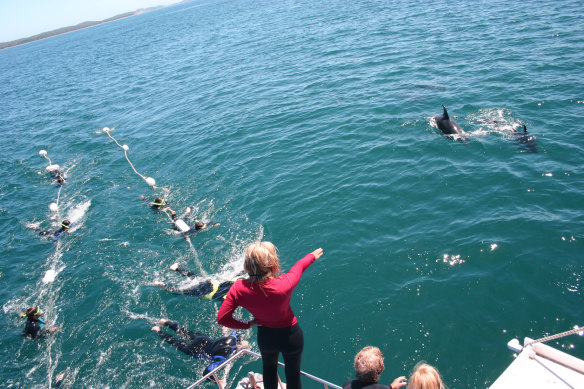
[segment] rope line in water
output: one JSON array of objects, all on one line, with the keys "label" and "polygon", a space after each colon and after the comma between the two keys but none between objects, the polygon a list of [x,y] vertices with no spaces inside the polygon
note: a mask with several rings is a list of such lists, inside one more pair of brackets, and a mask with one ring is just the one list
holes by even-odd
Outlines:
[{"label": "rope line in water", "polygon": [[200,274],[205,277],[207,277],[207,274],[203,268],[202,265],[199,260],[198,255],[190,239],[187,239],[187,241],[194,256],[195,262],[199,269]]},{"label": "rope line in water", "polygon": [[40,150],[39,153],[39,155],[43,157],[49,161],[49,165],[52,165],[52,161],[51,160],[48,156],[48,154],[46,150]]},{"label": "rope line in water", "polygon": [[532,344],[537,343],[542,343],[551,340],[559,339],[560,338],[578,333],[581,335],[584,333],[584,329],[579,326],[575,326],[574,329],[553,335],[552,335],[535,340],[531,341],[524,345],[524,347],[526,347]]},{"label": "rope line in water", "polygon": [[[57,218],[60,219],[59,207],[59,203],[62,186],[59,186],[56,202],[49,205],[49,209],[54,212]],[[39,155],[44,158],[49,162],[49,166],[53,165],[51,160],[46,150],[39,150]],[[51,206],[55,203],[56,207]]]},{"label": "rope line in water", "polygon": [[[184,236],[194,257],[195,264],[196,264],[199,270],[199,273],[204,276],[208,276],[207,272],[204,270],[202,265],[199,259],[198,254],[196,250],[193,245],[189,236],[185,234]],[[162,211],[168,216],[170,222],[174,224],[174,221],[172,217],[168,212],[166,208]]]},{"label": "rope line in water", "polygon": [[59,205],[61,189],[62,189],[62,186],[60,186],[58,190],[57,198],[55,204],[57,205],[56,210],[56,216],[59,221],[61,221],[60,210]]},{"label": "rope line in water", "polygon": [[[124,155],[126,159],[133,171],[145,181],[150,186],[156,190],[155,181],[152,177],[147,177],[138,172],[133,164],[130,160],[128,156],[128,151],[130,147],[125,144],[120,144],[110,133],[113,129],[107,128],[109,127],[104,127],[103,130],[109,138],[111,138],[118,146],[124,150]],[[206,276],[207,274],[204,270],[199,260],[198,254],[191,241],[189,237],[185,235],[185,239],[189,245],[190,250],[193,254],[195,262],[199,270],[202,275]],[[159,188],[164,191],[166,197],[168,194],[170,189],[164,188]],[[174,222],[165,210],[164,212],[168,215],[172,223]]]},{"label": "rope line in water", "polygon": [[120,144],[110,133],[111,129],[107,127],[104,127],[103,130],[107,135],[110,138],[121,148],[124,150],[124,154],[127,161],[131,167],[134,172],[139,176],[150,186],[156,190],[155,181],[152,177],[147,177],[138,172],[131,161],[130,160],[127,153],[129,149],[129,146]]}]

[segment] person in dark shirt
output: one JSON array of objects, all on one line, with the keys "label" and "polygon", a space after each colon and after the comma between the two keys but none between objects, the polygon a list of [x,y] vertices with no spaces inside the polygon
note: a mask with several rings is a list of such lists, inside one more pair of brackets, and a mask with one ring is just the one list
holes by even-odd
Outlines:
[{"label": "person in dark shirt", "polygon": [[189,235],[194,235],[198,233],[220,225],[218,222],[210,221],[206,223],[201,221],[197,219],[194,220],[194,224],[187,223],[191,217],[191,208],[187,206],[185,213],[184,220],[178,217],[175,211],[169,208],[168,209],[170,213],[173,224],[174,229],[181,232],[186,241],[190,241]]},{"label": "person in dark shirt", "polygon": [[68,231],[71,228],[72,224],[69,220],[63,220],[60,225],[60,228],[54,231],[42,230],[34,225],[29,227],[37,231],[39,231],[39,235],[44,236],[53,235],[53,241],[57,243],[63,233]]},{"label": "person in dark shirt", "polygon": [[59,165],[54,164],[56,165],[50,165],[46,167],[46,171],[49,173],[50,177],[56,181],[58,186],[60,186],[66,183],[67,179],[64,174],[61,170],[59,166]]},{"label": "person in dark shirt", "polygon": [[379,348],[370,346],[367,346],[360,351],[355,357],[354,363],[356,380],[349,380],[343,385],[343,389],[397,389],[408,384],[405,376],[401,376],[395,379],[389,386],[380,384],[378,382],[381,375],[385,368],[383,355]]},{"label": "person in dark shirt", "polygon": [[27,319],[23,333],[23,336],[33,339],[40,339],[59,329],[57,327],[53,327],[48,329],[44,328],[45,327],[45,323],[42,312],[38,306],[34,306],[29,308],[23,313],[19,316],[28,318]]},{"label": "person in dark shirt", "polygon": [[[224,327],[224,336],[216,339],[189,330],[173,321],[162,319],[152,329],[166,342],[174,346],[180,351],[195,358],[208,360],[212,362],[203,370],[203,376],[215,369],[222,363],[228,359],[230,355],[240,348],[249,348],[248,341],[240,341],[237,332],[233,331],[228,336]],[[164,326],[169,328],[175,332],[177,336],[173,336],[161,330]]]},{"label": "person in dark shirt", "polygon": [[[207,279],[188,287],[182,288],[174,286],[169,286],[159,280],[154,282],[155,285],[164,287],[167,291],[172,293],[200,297],[204,299],[208,299],[222,302],[232,285],[239,279],[245,278],[245,273],[244,270],[228,281],[220,281],[216,279]],[[186,277],[193,278],[197,276],[197,274],[189,270],[185,269],[179,267],[178,262],[170,266],[170,269]]]},{"label": "person in dark shirt", "polygon": [[61,227],[58,230],[53,233],[53,238],[55,242],[59,240],[59,239],[63,233],[68,231],[71,227],[71,223],[69,220],[65,220],[61,223]]},{"label": "person in dark shirt", "polygon": [[168,206],[166,203],[165,199],[158,197],[154,199],[154,201],[150,203],[150,206],[153,210],[158,211],[162,211],[169,207]]}]

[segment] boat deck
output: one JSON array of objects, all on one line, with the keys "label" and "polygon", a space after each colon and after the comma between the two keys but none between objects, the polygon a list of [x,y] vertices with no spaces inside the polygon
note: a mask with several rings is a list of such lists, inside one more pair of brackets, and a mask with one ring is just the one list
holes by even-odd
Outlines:
[{"label": "boat deck", "polygon": [[[549,346],[540,343],[536,343],[524,348],[512,363],[490,387],[492,389],[525,388],[533,389],[542,388],[584,388],[584,361]],[[531,339],[525,338],[524,344],[529,344]],[[510,342],[509,348],[513,349]]]}]

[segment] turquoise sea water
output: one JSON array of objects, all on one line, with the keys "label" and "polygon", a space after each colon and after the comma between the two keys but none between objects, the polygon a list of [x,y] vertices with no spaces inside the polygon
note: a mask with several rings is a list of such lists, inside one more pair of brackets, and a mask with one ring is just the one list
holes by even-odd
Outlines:
[{"label": "turquoise sea water", "polygon": [[[378,345],[387,356],[383,384],[405,374],[422,358],[439,368],[450,388],[487,388],[513,359],[505,343],[515,337],[539,337],[584,324],[584,143],[582,133],[584,110],[584,8],[581,1],[471,2],[343,1],[209,1],[190,2],[26,45],[0,51],[0,174],[0,219],[1,387],[52,387],[57,374],[66,372],[66,387],[181,388],[197,379],[206,365],[162,343],[149,328],[163,316],[217,337],[222,333],[215,320],[218,304],[193,297],[172,295],[150,284],[155,280],[180,281],[167,267],[175,262],[225,279],[239,270],[246,245],[261,238],[277,244],[284,269],[319,246],[326,254],[306,271],[291,304],[306,335],[302,369],[339,385],[353,376],[352,358],[363,345]],[[221,226],[193,238],[193,250],[172,231],[165,216],[152,213],[138,196],[156,197],[163,189],[153,190],[131,169],[119,147],[101,131],[104,126],[115,127],[111,134],[129,147],[129,156],[138,171],[169,191],[169,201],[179,212],[191,205],[199,217],[219,221]],[[24,323],[17,314],[33,303],[41,305],[50,324],[62,331],[37,343],[20,338]],[[48,229],[55,223],[47,206],[58,199],[60,215],[74,220],[74,231],[64,236],[58,249],[26,227],[35,222]],[[430,118],[442,112],[442,103],[469,135],[465,143],[443,137]],[[68,172],[69,182],[59,192],[43,169],[49,163],[37,154],[42,149]],[[578,357],[584,357],[583,338],[574,336],[550,343]],[[229,372],[229,383],[261,368],[258,362],[238,361]],[[533,139],[525,144],[517,136],[524,123]],[[50,268],[58,273],[51,283],[41,281]],[[243,333],[257,351],[254,330]]]}]

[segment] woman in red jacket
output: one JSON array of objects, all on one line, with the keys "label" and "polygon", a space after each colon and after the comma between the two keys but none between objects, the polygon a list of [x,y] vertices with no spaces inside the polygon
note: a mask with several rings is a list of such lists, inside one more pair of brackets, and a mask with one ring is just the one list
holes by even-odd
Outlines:
[{"label": "woman in red jacket", "polygon": [[[247,248],[244,264],[244,268],[248,275],[247,279],[236,281],[229,291],[218,313],[218,321],[221,325],[236,329],[247,329],[258,324],[258,344],[262,356],[264,389],[276,389],[278,384],[277,375],[278,354],[282,352],[285,364],[286,381],[288,389],[301,389],[300,366],[304,340],[302,331],[290,306],[291,296],[303,273],[314,261],[322,256],[323,252],[321,247],[300,260],[292,267],[288,273],[281,274],[276,248],[271,242],[259,242],[251,245]],[[245,307],[255,318],[248,322],[233,317],[233,313],[238,306]]]}]

